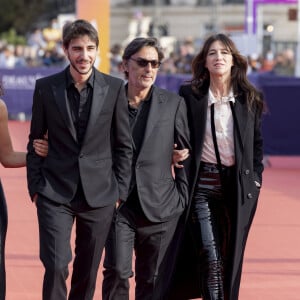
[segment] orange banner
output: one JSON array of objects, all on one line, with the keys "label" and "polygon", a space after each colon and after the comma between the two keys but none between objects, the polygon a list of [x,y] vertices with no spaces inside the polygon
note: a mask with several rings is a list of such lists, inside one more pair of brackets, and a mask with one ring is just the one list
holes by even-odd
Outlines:
[{"label": "orange banner", "polygon": [[95,27],[98,31],[99,35],[99,55],[95,65],[101,71],[108,74],[110,68],[109,61],[110,39],[110,0],[77,0],[76,5],[76,15],[78,19],[84,19],[91,22]]}]

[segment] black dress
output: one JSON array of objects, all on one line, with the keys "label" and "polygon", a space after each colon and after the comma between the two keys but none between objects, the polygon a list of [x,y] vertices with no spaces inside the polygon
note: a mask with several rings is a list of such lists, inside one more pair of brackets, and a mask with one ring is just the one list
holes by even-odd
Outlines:
[{"label": "black dress", "polygon": [[4,194],[2,187],[1,180],[0,183],[0,300],[4,300],[5,299],[6,287],[5,264],[5,243],[7,228],[7,209],[6,202]]}]

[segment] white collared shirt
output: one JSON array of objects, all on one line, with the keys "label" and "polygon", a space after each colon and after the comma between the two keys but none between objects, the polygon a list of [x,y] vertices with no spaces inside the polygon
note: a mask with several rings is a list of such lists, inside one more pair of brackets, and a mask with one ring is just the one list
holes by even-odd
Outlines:
[{"label": "white collared shirt", "polygon": [[235,102],[235,100],[232,89],[227,97],[222,97],[222,100],[217,100],[213,95],[213,94],[209,88],[208,102],[207,119],[206,126],[206,130],[202,154],[201,161],[208,162],[217,164],[217,161],[213,141],[211,129],[211,115],[210,108],[213,103],[215,103],[214,106],[215,123],[216,135],[221,162],[221,164],[227,166],[231,166],[235,164],[234,145],[234,140],[233,131],[234,125],[232,113],[230,106],[229,101]]}]

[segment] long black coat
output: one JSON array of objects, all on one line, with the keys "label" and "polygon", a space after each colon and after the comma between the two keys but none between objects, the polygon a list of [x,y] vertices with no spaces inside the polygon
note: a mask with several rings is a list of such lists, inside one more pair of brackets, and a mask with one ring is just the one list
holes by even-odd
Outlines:
[{"label": "long black coat", "polygon": [[[231,268],[231,273],[228,279],[230,300],[237,300],[238,296],[241,277],[243,258],[247,239],[251,224],[256,210],[258,198],[260,190],[255,186],[254,180],[262,184],[262,178],[263,166],[262,162],[263,156],[263,149],[261,131],[261,112],[255,105],[251,113],[248,109],[245,97],[241,96],[237,97],[234,105],[234,109],[237,119],[234,132],[236,167],[236,183],[237,199],[235,199],[236,213],[236,218],[233,230],[234,240],[232,247]],[[187,167],[189,171],[190,194],[192,199],[194,189],[200,164],[202,150],[204,139],[207,115],[208,101],[208,95],[202,97],[196,94],[192,90],[191,85],[183,85],[180,89],[179,93],[186,100],[191,138],[191,145],[192,147],[191,158]],[[196,268],[196,258],[195,249],[192,243],[187,221],[189,214],[189,208],[185,216],[182,221],[186,225],[180,241],[180,250],[179,257],[175,271],[174,283],[171,290],[170,300],[179,300],[196,298],[201,296],[199,277]]]}]

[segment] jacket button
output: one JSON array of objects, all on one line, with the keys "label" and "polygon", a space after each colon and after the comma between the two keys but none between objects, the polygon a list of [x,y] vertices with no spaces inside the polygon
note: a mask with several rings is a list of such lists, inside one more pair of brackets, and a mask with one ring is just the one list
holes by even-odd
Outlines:
[{"label": "jacket button", "polygon": [[247,196],[248,199],[252,199],[253,197],[251,193],[248,193]]},{"label": "jacket button", "polygon": [[250,171],[249,169],[248,169],[243,172],[247,175],[249,175]]}]

